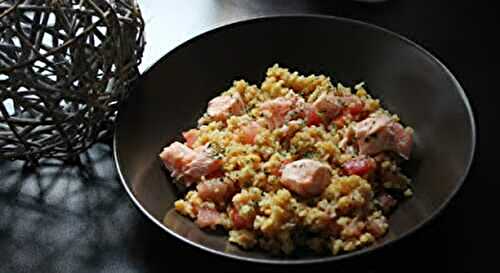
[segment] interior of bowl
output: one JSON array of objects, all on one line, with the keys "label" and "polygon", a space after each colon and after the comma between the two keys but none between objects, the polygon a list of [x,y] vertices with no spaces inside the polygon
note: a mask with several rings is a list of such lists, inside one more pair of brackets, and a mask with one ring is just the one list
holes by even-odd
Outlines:
[{"label": "interior of bowl", "polygon": [[195,126],[197,118],[206,110],[208,100],[230,87],[232,81],[244,78],[252,84],[264,79],[266,68],[276,63],[307,74],[323,74],[331,76],[332,80],[352,85],[364,80],[370,93],[381,100],[384,107],[400,116],[403,121],[415,129],[415,143],[411,160],[405,167],[413,182],[414,196],[400,205],[390,218],[390,231],[384,239],[376,243],[371,249],[401,237],[425,223],[446,204],[462,183],[473,155],[475,139],[472,114],[462,90],[451,74],[432,56],[414,44],[396,35],[371,25],[344,19],[325,17],[288,16],[256,19],[229,25],[204,34],[185,43],[169,53],[143,75],[136,89],[120,109],[115,139],[115,156],[122,179],[134,202],[154,221],[173,234],[205,249],[239,258],[270,262],[305,262],[327,260],[336,258],[311,256],[307,254],[290,257],[274,257],[259,251],[244,251],[226,241],[224,234],[200,230],[192,221],[176,213],[173,209],[174,202],[180,196],[158,159],[158,154],[165,145],[180,138],[180,132]]}]

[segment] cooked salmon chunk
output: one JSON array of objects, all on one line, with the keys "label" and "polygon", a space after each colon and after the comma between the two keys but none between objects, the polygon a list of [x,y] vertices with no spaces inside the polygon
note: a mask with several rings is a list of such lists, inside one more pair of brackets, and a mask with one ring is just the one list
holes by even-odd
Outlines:
[{"label": "cooked salmon chunk", "polygon": [[218,224],[220,223],[221,215],[217,210],[209,208],[200,208],[199,207],[197,216],[196,223],[200,228],[206,228],[215,229]]},{"label": "cooked salmon chunk", "polygon": [[179,176],[183,171],[186,165],[194,159],[196,155],[194,151],[190,148],[183,144],[179,142],[174,142],[169,146],[164,148],[164,149],[159,155],[163,162],[165,167],[172,172],[172,176],[175,177]]},{"label": "cooked salmon chunk", "polygon": [[408,128],[405,128],[400,124],[384,114],[379,114],[368,117],[354,126],[355,136],[358,141],[358,146],[360,154],[369,155],[373,155],[385,151],[392,151],[398,154],[405,159],[408,159],[411,152],[413,142],[412,129]]},{"label": "cooked salmon chunk", "polygon": [[318,195],[327,187],[331,180],[330,168],[326,165],[318,161],[310,159],[302,159],[290,163],[284,166],[281,177],[281,183],[290,190],[302,196],[307,197]]},{"label": "cooked salmon chunk", "polygon": [[278,128],[284,125],[286,121],[293,119],[293,110],[298,111],[303,107],[304,101],[303,99],[297,97],[291,98],[280,97],[275,99],[271,100],[265,102],[260,105],[261,110],[267,114],[268,123],[268,127],[273,129]]},{"label": "cooked salmon chunk", "polygon": [[214,119],[219,121],[226,120],[229,116],[234,115],[239,115],[245,112],[245,106],[244,102],[241,97],[238,93],[230,95],[222,95],[214,98],[208,103],[207,114]]},{"label": "cooked salmon chunk", "polygon": [[233,182],[226,178],[223,182],[221,179],[212,179],[199,183],[196,188],[201,199],[208,201],[213,201],[217,203],[224,203],[233,196],[236,192],[236,188]]},{"label": "cooked salmon chunk", "polygon": [[317,114],[325,118],[329,119],[333,119],[341,113],[343,109],[343,104],[341,99],[332,92],[322,94],[313,104],[313,107]]},{"label": "cooked salmon chunk", "polygon": [[202,176],[208,175],[220,169],[222,164],[221,160],[212,158],[206,146],[201,146],[193,150],[187,146],[179,142],[175,142],[165,148],[159,156],[162,160],[166,168],[171,171],[173,177],[181,178],[185,185],[189,186],[195,182],[198,182]]},{"label": "cooked salmon chunk", "polygon": [[262,128],[261,127],[256,121],[253,121],[247,125],[242,127],[241,132],[238,136],[238,137],[240,141],[241,142],[245,144],[253,144],[255,143],[255,139],[257,135]]}]

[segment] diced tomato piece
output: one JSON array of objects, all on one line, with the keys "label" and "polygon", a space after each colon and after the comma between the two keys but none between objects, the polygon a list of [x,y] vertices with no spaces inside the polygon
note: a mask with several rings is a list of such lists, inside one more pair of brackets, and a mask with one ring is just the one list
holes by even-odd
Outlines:
[{"label": "diced tomato piece", "polygon": [[364,103],[359,99],[348,104],[347,110],[350,114],[354,116],[363,112],[364,108]]},{"label": "diced tomato piece", "polygon": [[343,164],[343,169],[350,175],[359,175],[361,176],[366,174],[372,171],[376,168],[376,164],[374,159],[369,157],[361,156],[356,158],[355,158]]},{"label": "diced tomato piece", "polygon": [[275,168],[276,169],[272,169],[270,172],[271,174],[278,177],[281,176],[281,168]]},{"label": "diced tomato piece", "polygon": [[307,117],[307,125],[309,126],[318,125],[322,123],[322,119],[320,115],[313,109],[309,112],[309,113]]},{"label": "diced tomato piece", "polygon": [[345,126],[345,120],[346,116],[342,115],[333,120],[333,122],[336,126],[337,128],[341,128]]},{"label": "diced tomato piece", "polygon": [[205,178],[208,179],[212,179],[222,177],[224,176],[224,170],[222,168],[218,168],[220,169],[215,170],[212,172],[208,174],[207,174]]},{"label": "diced tomato piece", "polygon": [[350,105],[349,106],[347,109],[348,109],[350,114],[354,116],[355,115],[359,114],[359,113],[363,112],[363,111],[365,107],[363,103],[363,102],[359,101],[361,102],[357,102]]},{"label": "diced tomato piece", "polygon": [[199,131],[196,129],[191,129],[187,131],[182,133],[183,136],[186,142],[186,145],[191,148],[193,148],[192,146],[197,139],[198,137]]},{"label": "diced tomato piece", "polygon": [[230,211],[230,215],[233,225],[234,229],[251,229],[253,225],[254,220],[256,216],[256,214],[254,211],[250,212],[246,215],[241,215],[236,208],[232,207]]}]

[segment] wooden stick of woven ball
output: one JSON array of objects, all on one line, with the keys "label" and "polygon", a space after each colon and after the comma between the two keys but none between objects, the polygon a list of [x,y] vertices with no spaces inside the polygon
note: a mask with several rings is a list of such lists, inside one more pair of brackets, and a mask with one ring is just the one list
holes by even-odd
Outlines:
[{"label": "wooden stick of woven ball", "polygon": [[130,85],[139,74],[137,68],[140,63],[145,43],[143,36],[144,24],[139,7],[135,0],[0,0],[0,159],[22,159],[35,162],[43,158],[54,158],[64,160],[75,159],[79,153],[86,149],[98,140],[112,132],[114,119],[120,102],[128,93]]}]

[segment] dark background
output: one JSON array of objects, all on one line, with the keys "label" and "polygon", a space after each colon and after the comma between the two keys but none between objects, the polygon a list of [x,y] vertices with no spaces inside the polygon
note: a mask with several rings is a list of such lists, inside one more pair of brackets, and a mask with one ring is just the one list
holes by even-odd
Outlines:
[{"label": "dark background", "polygon": [[477,1],[451,1],[394,0],[376,4],[368,4],[351,1],[247,0],[225,0],[167,1],[139,0],[145,16],[148,44],[142,69],[150,65],[170,49],[196,34],[222,24],[256,16],[285,13],[319,13],[358,19],[379,25],[407,37],[421,45],[441,60],[452,72],[463,86],[474,110],[478,134],[475,159],[465,184],[443,213],[435,220],[413,235],[379,252],[347,262],[303,267],[277,267],[236,262],[203,252],[173,238],[152,224],[135,209],[119,183],[112,160],[110,141],[95,146],[82,157],[82,164],[73,166],[48,163],[34,170],[23,168],[23,162],[0,162],[0,272],[170,272],[197,268],[216,272],[257,270],[278,271],[386,272],[431,271],[458,272],[496,271],[486,267],[494,261],[492,246],[498,229],[491,219],[497,218],[498,199],[494,195],[494,176],[497,172],[496,139],[495,128],[498,117],[497,95],[498,64],[498,9],[489,3]]}]

